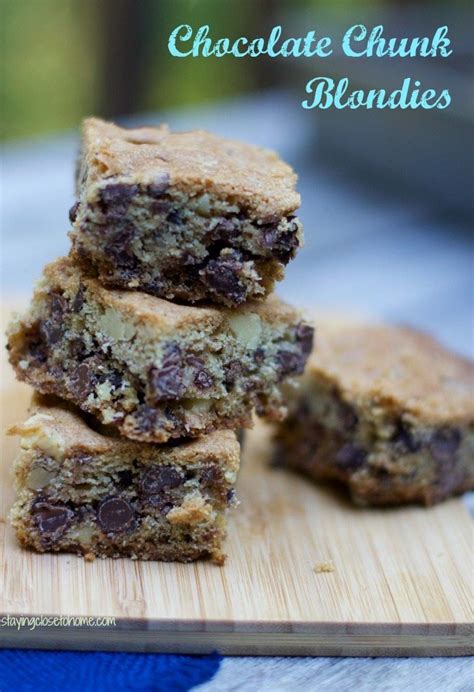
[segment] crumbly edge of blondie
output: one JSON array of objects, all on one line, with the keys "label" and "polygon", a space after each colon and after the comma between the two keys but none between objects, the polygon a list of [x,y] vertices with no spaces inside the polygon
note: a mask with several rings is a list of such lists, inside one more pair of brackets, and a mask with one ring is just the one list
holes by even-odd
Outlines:
[{"label": "crumbly edge of blondie", "polygon": [[218,562],[222,560],[221,544],[225,536],[225,519],[228,508],[237,504],[234,490],[239,464],[239,446],[234,435],[228,433],[211,436],[208,444],[198,441],[170,447],[127,442],[85,430],[88,425],[77,416],[64,416],[58,425],[51,414],[56,410],[42,408],[21,425],[11,431],[21,435],[22,449],[15,463],[15,474],[18,497],[10,515],[20,542],[39,551],[65,551],[92,556],[127,556],[144,559],[179,560],[185,561],[208,556]]},{"label": "crumbly edge of blondie", "polygon": [[[236,312],[211,310],[183,309],[186,318],[175,319],[174,330],[169,331],[169,321],[154,313],[136,315],[132,310],[139,296],[120,301],[121,294],[97,289],[96,283],[72,273],[65,282],[47,277],[36,291],[31,308],[26,316],[11,325],[9,332],[10,359],[20,379],[28,382],[41,392],[55,394],[72,401],[107,424],[116,425],[126,437],[146,441],[164,442],[173,437],[195,436],[220,428],[248,427],[251,423],[251,412],[254,404],[262,415],[276,418],[284,414],[280,383],[302,372],[312,341],[312,330],[294,311],[263,304],[257,311]],[[149,305],[161,305],[165,302],[147,297]],[[179,307],[165,304],[166,309],[181,313]],[[168,325],[168,333],[163,333],[162,324]]]},{"label": "crumbly edge of blondie", "polygon": [[374,400],[372,407],[346,399],[330,379],[312,380],[310,385],[307,378],[302,390],[290,405],[290,415],[277,429],[275,437],[275,462],[300,470],[317,479],[336,479],[348,485],[354,502],[360,505],[387,505],[414,502],[430,505],[467,490],[474,489],[474,420],[445,420],[442,424],[434,425],[401,410]]},{"label": "crumbly edge of blondie", "polygon": [[275,281],[283,278],[285,265],[292,259],[303,242],[302,225],[294,215],[282,217],[273,215],[252,220],[234,201],[216,198],[206,192],[194,195],[169,185],[168,177],[160,184],[138,185],[116,182],[97,188],[95,198],[78,204],[70,211],[74,227],[71,234],[75,258],[86,267],[92,267],[106,285],[142,290],[161,297],[192,302],[207,300],[234,307],[252,299],[263,299],[272,289]]}]

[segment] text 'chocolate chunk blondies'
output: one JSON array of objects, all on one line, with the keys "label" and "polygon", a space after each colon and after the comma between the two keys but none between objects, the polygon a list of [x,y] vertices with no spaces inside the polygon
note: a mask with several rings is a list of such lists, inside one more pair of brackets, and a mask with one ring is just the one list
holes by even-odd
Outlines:
[{"label": "text 'chocolate chunk blondies'", "polygon": [[13,427],[10,432],[21,436],[21,451],[16,463],[17,499],[11,514],[20,544],[41,551],[66,551],[84,555],[89,558],[126,556],[139,559],[188,561],[207,556],[220,564],[223,560],[222,543],[225,536],[226,514],[228,507],[236,504],[234,485],[239,466],[240,450],[235,434],[230,431],[219,431],[194,441],[168,447],[129,441],[93,430],[77,412],[55,399],[35,396],[30,418],[24,423]]},{"label": "text 'chocolate chunk blondies'", "polygon": [[419,502],[429,505],[455,494],[474,488],[474,364],[447,351],[428,336],[408,328],[361,324],[341,324],[331,321],[318,323],[318,348],[311,357],[300,389],[289,404],[290,415],[277,431],[277,461],[301,470],[316,478],[335,478],[348,484],[354,500],[360,504],[384,505],[408,502]]},{"label": "text 'chocolate chunk blondies'", "polygon": [[300,203],[300,197],[295,191],[296,175],[275,153],[200,131],[171,133],[166,126],[128,130],[96,119],[87,119],[84,125],[81,157],[78,168],[77,191],[78,201],[71,210],[73,248],[76,259],[95,271],[100,281],[112,287],[138,289],[166,299],[193,302],[205,300],[235,307],[249,300],[262,299],[271,292],[274,282],[283,277],[283,269],[302,243],[302,226],[294,214]]},{"label": "text 'chocolate chunk blondies'", "polygon": [[43,394],[55,394],[73,402],[85,411],[94,414],[103,424],[113,424],[125,437],[150,442],[165,442],[171,438],[198,436],[216,429],[249,427],[254,405],[262,415],[277,418],[284,412],[281,384],[302,373],[312,345],[312,328],[302,320],[298,312],[272,296],[267,301],[247,304],[236,310],[214,307],[196,307],[177,305],[143,293],[105,289],[96,279],[86,278],[69,259],[60,259],[47,267],[26,315],[12,323],[9,329],[10,358],[19,379],[28,382]]}]

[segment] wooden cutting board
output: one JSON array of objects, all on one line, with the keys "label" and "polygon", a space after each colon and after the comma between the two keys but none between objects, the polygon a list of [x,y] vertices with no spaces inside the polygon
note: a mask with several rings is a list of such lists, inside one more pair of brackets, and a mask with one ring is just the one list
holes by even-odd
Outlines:
[{"label": "wooden cutting board", "polygon": [[[269,432],[261,425],[248,434],[238,488],[241,505],[231,516],[227,546],[228,560],[222,568],[208,563],[187,564],[142,563],[128,560],[97,560],[91,564],[73,555],[38,555],[19,549],[7,518],[14,496],[10,471],[19,441],[4,437],[0,465],[0,646],[19,647],[200,653],[300,655],[393,656],[467,655],[474,652],[471,605],[473,565],[471,521],[461,500],[453,500],[431,509],[409,508],[369,511],[352,507],[342,491],[332,486],[318,486],[286,471],[269,469]],[[1,382],[2,427],[24,418],[30,391],[27,386],[15,383],[9,370],[2,361]],[[60,627],[6,624],[6,616],[31,616],[35,615],[113,617],[116,625],[94,627],[75,623]],[[318,572],[315,566],[332,561],[334,571]]]}]

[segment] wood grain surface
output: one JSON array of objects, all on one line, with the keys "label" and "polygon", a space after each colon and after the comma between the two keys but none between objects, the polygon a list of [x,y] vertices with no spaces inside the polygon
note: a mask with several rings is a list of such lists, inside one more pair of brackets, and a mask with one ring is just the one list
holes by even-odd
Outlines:
[{"label": "wood grain surface", "polygon": [[[351,507],[343,491],[333,486],[317,486],[285,471],[269,469],[269,432],[261,425],[248,434],[238,488],[241,506],[231,514],[227,546],[228,560],[222,568],[204,562],[186,565],[116,560],[97,560],[91,564],[73,555],[38,555],[19,549],[7,518],[14,496],[11,468],[19,441],[9,438],[3,439],[0,470],[0,646],[205,653],[216,650],[228,654],[345,655],[377,656],[382,655],[465,655],[474,652],[472,620],[472,528],[468,513],[459,499],[428,509],[418,507],[384,510],[367,510]],[[2,427],[24,418],[30,393],[28,386],[17,384],[3,361],[1,369]],[[117,622],[107,627],[76,626],[46,627],[8,623],[5,615],[112,616]],[[317,572],[316,565],[332,561],[334,571]]]}]

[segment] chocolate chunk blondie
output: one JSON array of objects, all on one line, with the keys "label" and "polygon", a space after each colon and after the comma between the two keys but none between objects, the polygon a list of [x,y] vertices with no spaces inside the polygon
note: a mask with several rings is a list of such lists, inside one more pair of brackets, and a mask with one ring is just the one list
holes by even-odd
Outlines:
[{"label": "chocolate chunk blondie", "polygon": [[168,446],[128,441],[92,428],[78,411],[54,398],[35,395],[30,417],[22,424],[13,427],[9,433],[21,435],[21,451],[16,463],[17,500],[10,514],[20,543],[41,552],[66,551],[92,557],[131,557],[137,559],[187,562],[200,558],[210,558],[220,564],[223,560],[222,546],[225,534],[227,508],[236,504],[234,486],[239,466],[240,450],[235,434],[230,431],[218,431],[194,441]]},{"label": "chocolate chunk blondie", "polygon": [[311,355],[301,387],[291,400],[289,416],[276,433],[276,461],[305,472],[316,479],[337,479],[347,484],[356,503],[363,505],[386,505],[413,502],[429,505],[474,487],[474,364],[450,353],[428,336],[409,328],[370,324],[341,324],[330,320],[318,324],[318,349]]},{"label": "chocolate chunk blondie", "polygon": [[295,191],[296,176],[293,171],[272,152],[200,131],[173,133],[166,127],[127,129],[96,119],[86,119],[83,130],[82,147],[77,176],[77,202],[70,211],[74,257],[89,269],[93,269],[101,282],[111,287],[137,289],[166,299],[193,302],[205,300],[233,307],[252,299],[263,299],[271,291],[275,281],[283,278],[284,268],[302,243],[302,226],[294,214],[300,203],[300,197]]},{"label": "chocolate chunk blondie", "polygon": [[46,267],[27,314],[10,324],[8,345],[10,359],[18,378],[29,383],[41,393],[58,395],[97,417],[104,424],[114,425],[125,437],[147,442],[165,442],[171,438],[199,436],[217,429],[249,427],[254,406],[260,414],[275,418],[283,415],[282,384],[302,372],[311,348],[312,329],[295,310],[272,296],[265,302],[251,303],[234,310],[218,307],[197,307],[177,305],[143,293],[107,289],[96,280],[83,275],[69,258],[62,258]]}]

